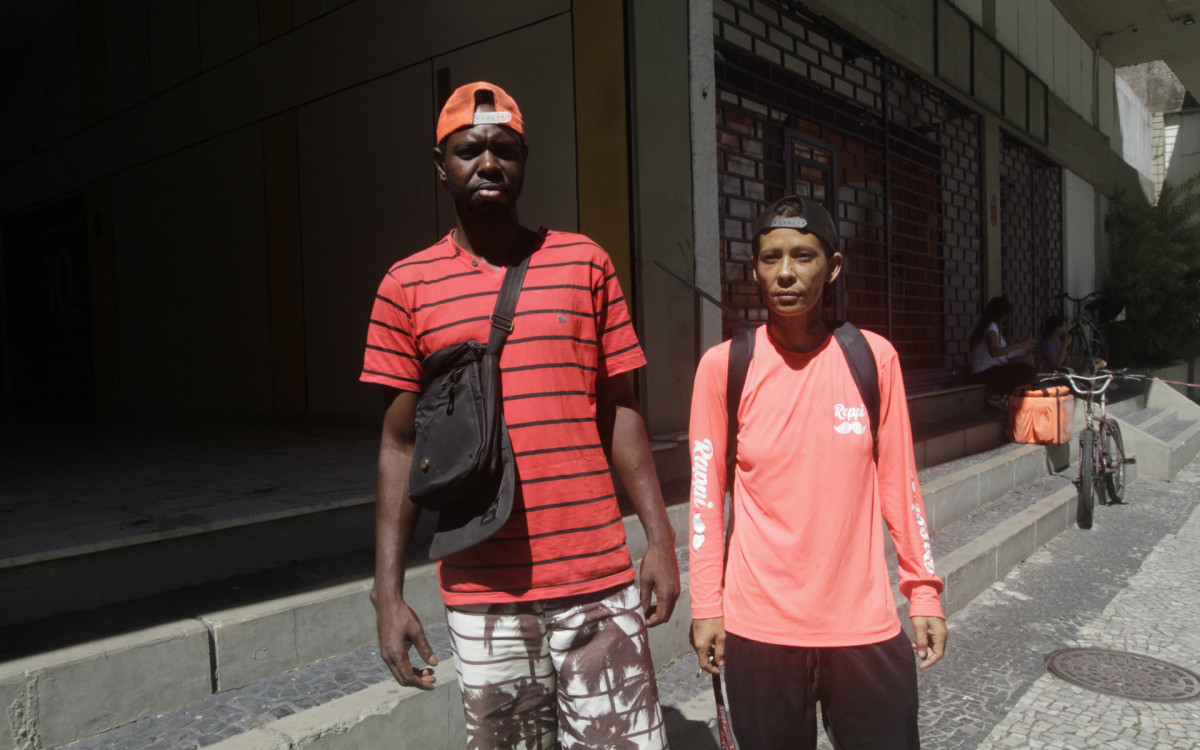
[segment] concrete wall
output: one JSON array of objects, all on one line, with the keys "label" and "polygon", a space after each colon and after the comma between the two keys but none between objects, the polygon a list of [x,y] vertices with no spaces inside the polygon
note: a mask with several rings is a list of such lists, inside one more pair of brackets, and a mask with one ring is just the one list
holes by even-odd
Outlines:
[{"label": "concrete wall", "polygon": [[[691,275],[693,252],[692,188],[690,167],[692,160],[688,37],[689,11],[687,3],[662,3],[655,0],[634,0],[628,4],[632,72],[631,95],[634,206],[635,278],[639,301],[638,318],[650,364],[638,374],[642,381],[642,405],[651,433],[665,434],[687,430],[694,365],[698,356],[695,338],[695,313],[693,292],[653,264],[656,260],[686,277]],[[686,473],[686,460],[678,463],[680,473]]]},{"label": "concrete wall", "polygon": [[120,260],[116,269],[121,400],[128,407],[194,410],[269,410],[271,405],[267,271],[264,246],[261,132],[255,124],[121,173],[112,179],[113,236]]},{"label": "concrete wall", "polygon": [[308,376],[308,409],[316,413],[373,413],[379,410],[380,398],[374,389],[347,387],[357,376],[374,289],[391,263],[438,235],[437,191],[431,158],[398,144],[424,144],[429,151],[428,123],[434,116],[434,92],[429,67],[421,64],[336,94],[300,108],[297,116],[304,291],[305,365]]},{"label": "concrete wall", "polygon": [[88,221],[111,257],[112,280],[93,278],[97,330],[111,331],[112,344],[97,338],[107,391],[97,403],[160,410],[304,411],[321,414],[375,416],[379,394],[356,382],[373,290],[391,262],[438,239],[453,223],[452,207],[437,187],[431,161],[438,71],[448,70],[452,86],[485,76],[503,85],[521,102],[532,150],[521,213],[526,224],[579,229],[571,1],[539,0],[512,5],[460,0],[450,3],[396,3],[391,0],[264,0],[260,3],[129,0],[82,0],[12,51],[0,82],[0,221],[84,191],[89,195]]},{"label": "concrete wall", "polygon": [[934,18],[934,3],[915,0],[851,0],[840,2],[821,1],[806,4],[857,34],[870,43],[875,44],[888,55],[918,70],[932,73],[934,69],[934,46],[931,42],[931,29],[935,29]]},{"label": "concrete wall", "polygon": [[[308,411],[320,414],[376,414],[380,397],[374,388],[353,386],[361,366],[362,348],[375,288],[389,266],[402,257],[431,243],[454,227],[453,204],[437,183],[430,154],[433,143],[431,125],[436,119],[434,83],[437,70],[450,69],[454,85],[486,77],[499,83],[519,102],[526,121],[530,155],[521,207],[523,222],[531,226],[578,229],[575,193],[575,149],[570,17],[562,15],[459,50],[431,61],[340,92],[300,108],[298,120],[308,393]],[[531,48],[561,64],[546,67],[541,57],[520,53]]]},{"label": "concrete wall", "polygon": [[[1048,84],[1049,89],[1081,117],[1092,119],[1093,81],[1093,54],[1091,40],[1084,40],[1067,21],[1051,0],[1011,0],[995,2],[996,38],[1032,72]],[[1101,79],[1102,85],[1111,85],[1111,70],[1108,81]]]},{"label": "concrete wall", "polygon": [[1066,290],[1072,297],[1081,297],[1098,289],[1096,250],[1097,233],[1095,190],[1091,184],[1069,170],[1063,171],[1064,228],[1064,278]]},{"label": "concrete wall", "polygon": [[984,10],[984,0],[953,0],[955,6],[968,16],[973,22],[981,27],[985,25]]},{"label": "concrete wall", "polygon": [[[695,283],[715,298],[720,299],[720,221],[718,207],[717,139],[714,124],[716,117],[716,97],[714,37],[712,27],[713,11],[712,0],[689,0],[689,50],[692,159],[692,198]],[[697,310],[697,351],[702,352],[721,341],[722,313],[716,306],[705,301],[698,300],[694,303]]]},{"label": "concrete wall", "polygon": [[1117,77],[1116,86],[1121,138],[1121,153],[1127,163],[1134,167],[1145,178],[1150,179],[1153,172],[1151,142],[1152,131],[1151,124],[1151,114],[1145,105],[1124,79]]},{"label": "concrete wall", "polygon": [[1175,143],[1165,182],[1169,186],[1177,186],[1190,177],[1200,172],[1200,110],[1166,114],[1166,125],[1178,125]]}]

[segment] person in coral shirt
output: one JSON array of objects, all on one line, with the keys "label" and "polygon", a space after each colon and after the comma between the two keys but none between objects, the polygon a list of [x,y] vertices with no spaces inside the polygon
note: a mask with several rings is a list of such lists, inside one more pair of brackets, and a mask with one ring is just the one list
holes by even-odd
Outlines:
[{"label": "person in coral shirt", "polygon": [[[843,263],[834,222],[825,207],[810,199],[787,196],[766,208],[753,237],[753,272],[767,305],[768,323],[757,331],[740,404],[725,404],[730,341],[709,349],[697,369],[691,414],[692,478],[690,559],[694,646],[702,668],[715,675],[724,670],[730,720],[739,746],[746,748],[816,748],[817,703],[828,735],[841,750],[919,748],[915,655],[924,669],[943,656],[947,634],[918,482],[901,371],[895,350],[885,338],[864,330],[878,373],[880,400],[878,432],[873,436],[867,411],[844,354],[822,312]],[[891,593],[882,520],[886,522],[898,554],[900,591],[909,599],[914,641],[903,633]],[[738,437],[734,476],[726,477],[727,409],[736,409]],[[732,494],[734,523],[726,548],[724,501],[727,488]]]}]

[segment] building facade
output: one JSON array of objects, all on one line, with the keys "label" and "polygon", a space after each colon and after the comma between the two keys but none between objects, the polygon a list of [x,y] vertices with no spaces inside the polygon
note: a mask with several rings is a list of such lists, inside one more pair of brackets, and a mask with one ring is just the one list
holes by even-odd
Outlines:
[{"label": "building facade", "polygon": [[[1099,287],[1108,268],[1102,224],[1108,202],[1120,193],[1146,192],[1152,181],[1127,163],[1114,74],[1101,45],[1052,0],[871,0],[801,3],[790,0],[525,0],[520,3],[316,0],[203,3],[142,0],[83,0],[8,11],[0,113],[0,310],[0,402],[5,410],[32,413],[62,406],[375,418],[379,396],[355,381],[374,287],[390,263],[437,240],[453,223],[452,206],[436,184],[430,158],[436,113],[453,86],[483,77],[505,86],[525,110],[531,154],[522,215],[527,224],[577,229],[596,238],[613,255],[651,363],[637,377],[641,399],[667,474],[687,472],[682,448],[669,449],[686,426],[693,366],[703,350],[764,313],[748,274],[750,226],[764,204],[793,191],[824,201],[838,219],[849,262],[832,313],[892,338],[914,390],[960,380],[968,364],[967,337],[988,297],[1005,293],[1016,306],[1013,335],[1031,335],[1065,290],[1078,297]],[[725,305],[725,313],[670,276],[669,269]]]}]

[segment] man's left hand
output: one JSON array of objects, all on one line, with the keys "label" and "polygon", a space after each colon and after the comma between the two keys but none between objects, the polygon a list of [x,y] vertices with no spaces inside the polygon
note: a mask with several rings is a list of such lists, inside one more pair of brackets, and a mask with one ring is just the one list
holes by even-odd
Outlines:
[{"label": "man's left hand", "polygon": [[643,558],[640,573],[641,602],[648,628],[660,625],[669,621],[681,591],[680,577],[674,549],[668,544],[650,545]]},{"label": "man's left hand", "polygon": [[912,646],[915,653],[921,660],[919,668],[924,669],[931,666],[941,659],[944,653],[948,636],[948,630],[943,618],[923,616],[915,616],[911,618],[916,639]]}]

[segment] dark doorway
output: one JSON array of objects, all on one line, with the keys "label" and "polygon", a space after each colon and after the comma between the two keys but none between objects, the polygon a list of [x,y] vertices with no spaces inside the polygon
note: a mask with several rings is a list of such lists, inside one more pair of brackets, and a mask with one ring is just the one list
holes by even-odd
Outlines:
[{"label": "dark doorway", "polygon": [[5,411],[21,413],[53,411],[62,408],[94,405],[94,371],[90,282],[86,228],[86,199],[81,194],[3,222],[3,255],[0,267],[0,300],[2,304],[0,362],[3,390],[0,394]]}]

